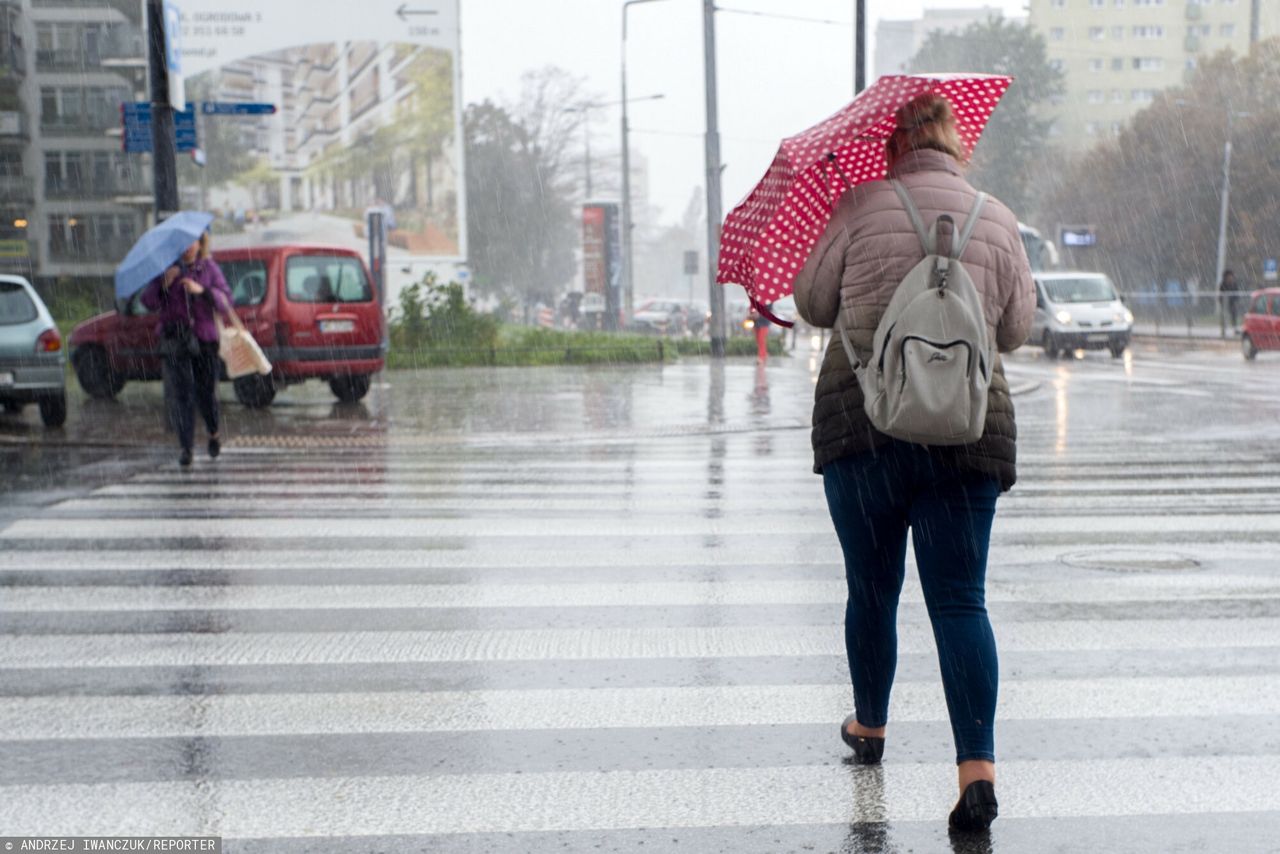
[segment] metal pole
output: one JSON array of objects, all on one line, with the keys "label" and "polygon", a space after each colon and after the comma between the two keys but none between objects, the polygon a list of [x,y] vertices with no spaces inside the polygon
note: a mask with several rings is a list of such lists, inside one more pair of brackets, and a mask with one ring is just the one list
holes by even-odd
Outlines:
[{"label": "metal pole", "polygon": [[170,94],[169,90],[163,0],[146,0],[149,50],[149,75],[151,102],[155,219],[157,223],[179,210],[176,162],[176,144],[174,126],[174,112],[169,102]]},{"label": "metal pole", "polygon": [[590,118],[589,106],[583,106],[582,111],[585,143],[584,147],[585,169],[585,200],[589,201],[593,195],[593,191],[591,167],[590,132]]},{"label": "metal pole", "polygon": [[[1233,112],[1228,108],[1226,128],[1227,136],[1224,146],[1223,165],[1223,183],[1222,188],[1215,278],[1216,286],[1220,287],[1225,269],[1225,263],[1230,187],[1230,169],[1232,150],[1232,138]],[[1219,298],[1220,331],[1221,337],[1226,338],[1226,307],[1223,303],[1224,298]]]},{"label": "metal pole", "polygon": [[865,34],[866,16],[865,11],[865,0],[855,0],[855,30],[854,34],[855,40],[854,51],[855,81],[855,95],[861,93],[866,87]]},{"label": "metal pole", "polygon": [[705,140],[706,156],[706,213],[707,217],[709,298],[711,313],[710,350],[712,358],[721,359],[725,356],[726,331],[724,290],[716,283],[721,225],[721,170],[717,94],[715,29],[715,0],[703,0],[706,116],[707,127]]},{"label": "metal pole", "polygon": [[632,232],[633,228],[631,198],[631,174],[629,150],[629,122],[627,101],[628,97],[626,63],[627,13],[630,3],[624,3],[622,13],[621,70],[621,133],[622,149],[621,153],[622,183],[622,224],[624,288],[624,311],[629,323],[634,311],[634,276]]},{"label": "metal pole", "polygon": [[1250,48],[1260,40],[1260,22],[1261,14],[1260,12],[1261,0],[1252,0],[1251,8],[1250,31]]}]

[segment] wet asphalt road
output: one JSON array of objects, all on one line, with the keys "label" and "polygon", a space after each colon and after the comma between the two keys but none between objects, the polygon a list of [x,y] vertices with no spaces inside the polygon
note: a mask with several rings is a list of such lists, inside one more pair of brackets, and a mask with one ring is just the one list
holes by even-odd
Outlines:
[{"label": "wet asphalt road", "polygon": [[807,425],[815,364],[804,351],[761,372],[752,364],[390,373],[361,406],[335,406],[323,385],[289,389],[267,413],[244,412],[224,389],[229,443],[222,459],[179,472],[158,414],[158,386],[130,386],[116,403],[75,401],[66,430],[46,433],[34,412],[0,418],[0,826],[5,834],[222,834],[228,851],[1223,851],[1280,851],[1280,358],[1245,364],[1234,351],[1141,349],[1124,363],[1097,354],[1058,364],[1029,351],[1010,360],[1021,434],[1019,486],[1000,503],[988,593],[1003,662],[998,750],[1002,815],[988,839],[949,840],[944,819],[954,797],[953,751],[919,584],[909,580],[900,617],[902,655],[884,766],[849,767],[835,727],[851,706],[842,648],[843,573],[818,480],[810,471]]}]

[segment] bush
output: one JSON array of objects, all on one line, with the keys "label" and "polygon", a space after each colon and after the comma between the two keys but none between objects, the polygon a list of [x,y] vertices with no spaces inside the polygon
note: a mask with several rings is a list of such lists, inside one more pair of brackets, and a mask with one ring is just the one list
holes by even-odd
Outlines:
[{"label": "bush", "polygon": [[498,338],[498,322],[491,316],[476,312],[466,300],[462,286],[457,283],[440,284],[430,272],[424,280],[401,291],[399,301],[399,313],[390,330],[393,367],[451,365],[490,364]]}]

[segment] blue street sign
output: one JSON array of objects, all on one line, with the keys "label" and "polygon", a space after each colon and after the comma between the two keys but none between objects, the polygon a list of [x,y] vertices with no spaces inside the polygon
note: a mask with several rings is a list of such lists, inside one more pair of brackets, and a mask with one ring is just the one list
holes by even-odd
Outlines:
[{"label": "blue street sign", "polygon": [[[131,102],[122,104],[123,132],[123,143],[124,151],[130,153],[152,152],[151,104],[147,102]],[[174,112],[176,151],[181,152],[189,152],[198,147],[195,112],[191,107],[186,110]]]},{"label": "blue street sign", "polygon": [[1263,276],[1264,280],[1269,282],[1277,280],[1280,276],[1280,266],[1275,258],[1266,258],[1263,263]]},{"label": "blue street sign", "polygon": [[206,101],[201,103],[201,112],[205,115],[271,115],[276,113],[277,109],[274,104],[265,103],[213,102]]}]

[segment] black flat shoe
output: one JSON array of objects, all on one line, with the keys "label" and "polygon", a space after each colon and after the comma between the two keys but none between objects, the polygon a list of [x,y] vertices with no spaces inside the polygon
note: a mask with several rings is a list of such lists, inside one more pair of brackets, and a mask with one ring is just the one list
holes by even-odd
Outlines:
[{"label": "black flat shoe", "polygon": [[865,737],[852,735],[848,730],[849,725],[856,721],[856,715],[849,715],[841,725],[841,739],[854,751],[854,759],[857,764],[869,765],[880,764],[883,755],[885,743],[885,738]]},{"label": "black flat shoe", "polygon": [[208,454],[211,459],[215,459],[219,456],[221,448],[220,438],[212,437],[208,441]]},{"label": "black flat shoe", "polygon": [[193,456],[191,448],[182,448],[179,458],[179,465],[184,468],[191,467]]},{"label": "black flat shoe", "polygon": [[993,785],[990,781],[978,780],[968,786],[950,815],[949,820],[950,829],[962,832],[978,832],[987,830],[999,813]]}]

